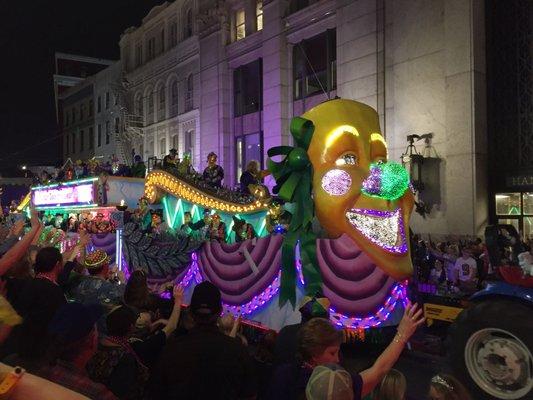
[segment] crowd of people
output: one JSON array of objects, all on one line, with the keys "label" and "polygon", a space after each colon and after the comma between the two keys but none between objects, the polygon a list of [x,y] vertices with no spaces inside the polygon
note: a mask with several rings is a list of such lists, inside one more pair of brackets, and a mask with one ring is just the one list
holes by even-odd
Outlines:
[{"label": "crowd of people", "polygon": [[[163,285],[155,291],[149,289],[145,273],[137,269],[127,280],[122,272],[112,268],[109,256],[100,250],[85,254],[91,236],[81,231],[78,243],[62,254],[56,247],[36,247],[36,239],[43,227],[37,215],[32,213],[30,230],[23,235],[21,225],[13,225],[0,246],[0,275],[2,279],[0,302],[0,371],[10,372],[17,365],[27,371],[15,389],[14,398],[51,399],[91,398],[98,399],[358,399],[366,397],[380,400],[404,398],[406,383],[392,368],[415,331],[425,320],[418,305],[408,305],[392,341],[370,367],[359,372],[345,370],[342,366],[343,333],[329,321],[329,301],[320,295],[304,298],[300,307],[301,323],[284,327],[280,332],[265,330],[256,343],[250,343],[242,333],[240,318],[224,315],[220,291],[212,283],[204,282],[195,286],[188,308],[183,305],[183,287]],[[431,379],[429,396],[433,399],[468,399],[460,383],[451,377],[440,374]],[[391,391],[401,389],[403,395],[393,395]],[[21,273],[20,262],[25,266]]]}]

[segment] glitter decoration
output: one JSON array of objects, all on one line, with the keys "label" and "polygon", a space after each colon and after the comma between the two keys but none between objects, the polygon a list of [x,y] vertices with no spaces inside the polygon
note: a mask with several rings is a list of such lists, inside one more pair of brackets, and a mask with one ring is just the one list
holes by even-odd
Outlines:
[{"label": "glitter decoration", "polygon": [[369,177],[363,181],[362,187],[362,191],[366,196],[375,197],[391,201],[396,200],[402,196],[409,187],[409,175],[406,169],[398,163],[389,162],[387,163],[379,163],[371,164]]},{"label": "glitter decoration", "polygon": [[398,283],[392,288],[390,296],[387,299],[384,304],[374,315],[370,315],[362,318],[350,317],[340,313],[337,313],[333,307],[330,307],[330,318],[337,326],[342,327],[355,329],[360,328],[364,328],[364,329],[376,327],[380,325],[388,319],[390,315],[396,307],[400,300],[405,308],[409,300],[406,292],[407,282],[401,282],[403,283]]},{"label": "glitter decoration", "polygon": [[370,173],[367,179],[364,180],[362,184],[362,190],[365,194],[373,196],[378,196],[381,191],[381,184],[382,170],[376,165],[372,165],[370,168]]},{"label": "glitter decoration", "polygon": [[250,314],[254,312],[259,308],[265,306],[279,291],[281,275],[280,271],[274,280],[264,291],[259,294],[255,296],[248,302],[242,305],[237,306],[233,305],[223,304],[224,310],[236,315],[246,315]]},{"label": "glitter decoration", "polygon": [[322,179],[322,187],[329,195],[336,196],[341,196],[347,193],[351,186],[352,181],[350,175],[346,171],[339,169],[332,169],[325,174]]},{"label": "glitter decoration", "polygon": [[393,211],[384,211],[365,209],[352,209],[347,212],[346,215],[350,223],[369,240],[383,249],[390,252],[398,254],[405,254],[407,251],[407,246],[401,209]]}]

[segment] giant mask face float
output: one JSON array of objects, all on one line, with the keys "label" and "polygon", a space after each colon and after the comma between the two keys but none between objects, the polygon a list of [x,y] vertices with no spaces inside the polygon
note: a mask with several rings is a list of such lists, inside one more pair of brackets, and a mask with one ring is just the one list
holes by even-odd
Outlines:
[{"label": "giant mask face float", "polygon": [[301,117],[313,122],[314,130],[308,149],[308,155],[313,168],[313,192],[316,216],[330,237],[335,238],[346,234],[381,268],[389,275],[398,280],[404,279],[412,275],[412,266],[409,252],[408,233],[408,224],[414,201],[413,195],[409,189],[409,180],[407,172],[401,165],[387,162],[387,148],[379,127],[378,113],[369,106],[350,100],[337,99],[323,103],[312,109]]}]

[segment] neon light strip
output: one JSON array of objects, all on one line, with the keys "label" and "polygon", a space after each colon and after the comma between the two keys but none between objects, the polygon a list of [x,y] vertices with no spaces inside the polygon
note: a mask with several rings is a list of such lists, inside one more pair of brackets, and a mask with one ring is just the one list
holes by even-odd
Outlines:
[{"label": "neon light strip", "polygon": [[[387,298],[383,306],[374,315],[361,318],[351,317],[336,312],[335,308],[330,308],[330,317],[333,323],[350,329],[377,327],[387,320],[391,313],[395,308],[399,299],[406,306],[408,299],[406,289],[407,281],[395,284],[391,291],[391,295]],[[252,298],[249,302],[238,306],[223,304],[225,310],[235,314],[240,314],[249,315],[263,307],[279,292],[281,274],[281,270],[272,283],[262,292]],[[196,284],[201,283],[204,279],[200,271],[197,253],[192,253],[192,261],[188,270],[180,283],[184,287],[188,287],[194,278]],[[297,263],[298,272],[300,282],[303,283],[303,273],[301,276],[301,263]]]},{"label": "neon light strip", "polygon": [[94,178],[90,178],[73,181],[69,181],[52,184],[33,187],[31,189],[32,191],[35,190],[47,189],[59,186],[67,186],[76,185],[89,182],[93,182],[99,179],[95,176]]},{"label": "neon light strip", "polygon": [[[37,210],[46,210],[57,209],[61,210],[74,209],[98,208],[104,208],[99,206],[98,204],[89,204],[87,205],[74,205],[70,206],[66,205],[62,206],[61,205],[51,206],[40,206],[34,208]],[[107,207],[110,208],[116,208],[114,207]]]}]

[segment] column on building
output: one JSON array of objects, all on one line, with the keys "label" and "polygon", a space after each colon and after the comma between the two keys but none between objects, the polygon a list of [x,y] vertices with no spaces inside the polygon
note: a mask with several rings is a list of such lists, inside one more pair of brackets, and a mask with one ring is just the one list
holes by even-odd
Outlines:
[{"label": "column on building", "polygon": [[[264,159],[267,159],[267,152],[270,147],[289,144],[289,128],[290,116],[288,115],[290,96],[288,79],[290,74],[288,62],[287,42],[284,30],[284,18],[288,4],[287,0],[274,0],[269,2],[263,1],[263,111],[263,143]],[[271,178],[267,177],[266,182],[269,186],[273,183]]]}]

